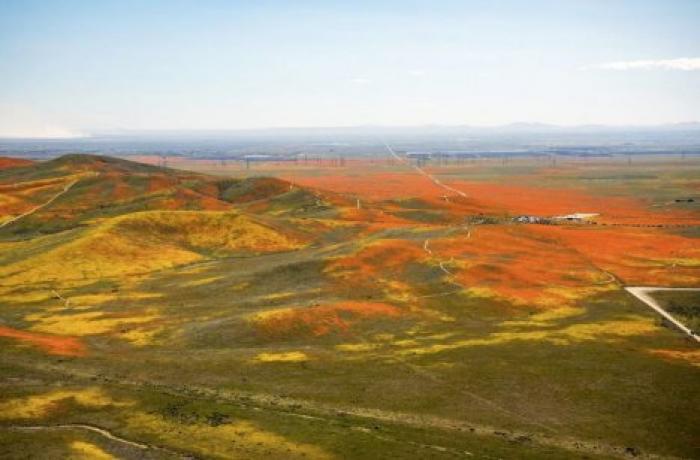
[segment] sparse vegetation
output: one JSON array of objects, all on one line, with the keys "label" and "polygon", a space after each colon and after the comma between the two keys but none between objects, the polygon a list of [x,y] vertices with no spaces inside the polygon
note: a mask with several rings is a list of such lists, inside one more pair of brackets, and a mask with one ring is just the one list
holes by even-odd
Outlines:
[{"label": "sparse vegetation", "polygon": [[675,317],[677,317],[684,324],[694,331],[700,331],[700,291],[658,291],[654,293],[654,298],[658,300],[662,307]]}]

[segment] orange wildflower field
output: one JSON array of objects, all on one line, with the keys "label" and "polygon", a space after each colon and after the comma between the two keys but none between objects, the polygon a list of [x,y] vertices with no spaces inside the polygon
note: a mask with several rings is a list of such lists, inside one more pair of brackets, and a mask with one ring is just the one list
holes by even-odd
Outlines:
[{"label": "orange wildflower field", "polygon": [[401,312],[397,307],[384,303],[348,301],[329,305],[314,306],[306,308],[295,308],[269,311],[257,315],[253,320],[256,331],[260,336],[266,339],[317,337],[334,333],[344,335],[349,334],[354,324],[364,321],[381,318],[390,318],[399,316]]},{"label": "orange wildflower field", "polygon": [[86,347],[79,339],[72,337],[57,335],[24,331],[2,326],[0,326],[0,337],[17,340],[21,343],[28,344],[39,348],[52,355],[65,356],[83,356],[86,352]]}]

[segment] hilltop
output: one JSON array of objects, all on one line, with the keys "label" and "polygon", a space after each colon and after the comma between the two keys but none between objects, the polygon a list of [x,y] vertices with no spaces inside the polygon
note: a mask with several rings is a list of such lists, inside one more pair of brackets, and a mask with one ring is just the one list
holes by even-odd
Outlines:
[{"label": "hilltop", "polygon": [[13,168],[31,165],[33,162],[29,160],[19,158],[5,157],[0,157],[0,170]]},{"label": "hilltop", "polygon": [[[67,155],[50,161],[15,168],[0,175],[0,188],[5,206],[1,210],[0,242],[5,241],[12,250],[5,253],[0,273],[7,283],[25,283],[43,279],[64,280],[79,284],[100,278],[142,273],[208,259],[244,253],[253,254],[291,250],[308,244],[314,238],[311,232],[281,216],[286,211],[292,211],[315,197],[305,190],[293,191],[289,183],[274,178],[225,179],[153,166],[115,158],[93,155]],[[296,203],[271,215],[264,211],[292,194]],[[32,245],[40,240],[39,251]],[[251,206],[256,208],[254,213],[248,212]]]},{"label": "hilltop", "polygon": [[[238,204],[255,202],[259,205],[282,198],[290,191],[290,184],[280,179],[260,178],[233,181],[200,174],[180,171],[104,156],[75,154],[63,156],[46,162],[32,163],[0,171],[0,191],[4,192],[0,206],[0,219],[8,220],[31,211],[20,220],[0,230],[0,235],[25,238],[40,234],[50,234],[82,226],[100,219],[111,218],[141,211],[174,210],[226,211],[236,209]],[[41,205],[52,199],[50,207]],[[53,200],[59,194],[61,199]]]}]

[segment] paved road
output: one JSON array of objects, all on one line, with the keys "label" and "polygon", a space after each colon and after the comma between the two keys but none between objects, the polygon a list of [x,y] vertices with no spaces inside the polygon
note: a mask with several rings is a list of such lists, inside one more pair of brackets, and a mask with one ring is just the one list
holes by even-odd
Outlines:
[{"label": "paved road", "polygon": [[625,287],[624,289],[646,304],[675,326],[680,330],[696,341],[700,343],[700,337],[682,323],[661,307],[658,303],[650,294],[651,292],[660,291],[700,291],[700,288],[679,288],[657,287]]}]

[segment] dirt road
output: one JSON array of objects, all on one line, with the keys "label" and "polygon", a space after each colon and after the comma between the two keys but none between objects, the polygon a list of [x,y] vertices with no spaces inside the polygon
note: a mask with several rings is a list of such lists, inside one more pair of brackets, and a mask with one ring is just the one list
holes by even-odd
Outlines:
[{"label": "dirt road", "polygon": [[657,287],[625,287],[624,289],[643,302],[658,313],[677,328],[686,334],[697,342],[700,342],[700,337],[678,320],[660,306],[656,300],[649,293],[657,291],[700,291],[700,288],[679,288]]},{"label": "dirt road", "polygon": [[23,426],[17,425],[6,427],[11,430],[22,431],[39,431],[62,430],[81,430],[88,431],[99,434],[105,438],[132,448],[143,450],[153,450],[162,452],[168,454],[174,458],[192,458],[191,456],[182,454],[178,452],[159,446],[146,444],[126,439],[116,435],[106,429],[94,425],[84,424],[61,424],[57,425],[41,425]]},{"label": "dirt road", "polygon": [[393,157],[399,161],[412,167],[418,172],[426,177],[432,181],[436,185],[448,191],[463,197],[467,197],[466,193],[447,185],[442,183],[441,181],[418,166],[416,165],[410,165],[405,158],[400,157],[389,145],[385,143],[384,145]]},{"label": "dirt road", "polygon": [[22,214],[16,216],[9,219],[4,222],[0,223],[0,229],[32,214],[49,205],[58,198],[62,195],[69,191],[80,179],[77,179],[65,185],[63,189],[47,201],[37,206]]},{"label": "dirt road", "polygon": [[11,426],[10,428],[14,430],[27,431],[53,430],[60,429],[74,429],[91,431],[99,434],[108,439],[133,447],[144,450],[152,447],[148,446],[148,445],[125,439],[115,435],[104,429],[96,426],[83,424],[65,424],[61,425],[47,425],[25,426]]}]

